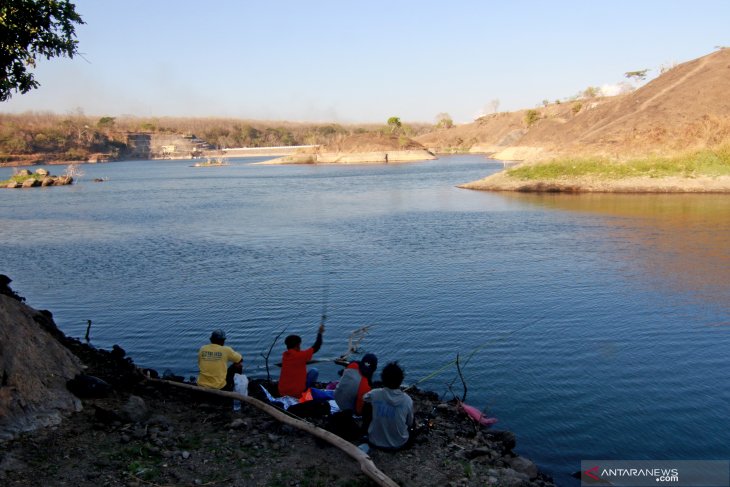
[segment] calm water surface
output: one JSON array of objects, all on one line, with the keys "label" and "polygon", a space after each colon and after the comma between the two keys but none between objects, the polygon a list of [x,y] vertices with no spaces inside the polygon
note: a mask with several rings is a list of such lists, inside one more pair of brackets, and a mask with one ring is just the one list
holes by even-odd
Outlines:
[{"label": "calm water surface", "polygon": [[[381,363],[397,359],[406,366],[407,382],[417,382],[456,357],[473,355],[464,369],[471,404],[485,409],[518,436],[518,451],[536,461],[562,485],[575,484],[568,474],[579,469],[581,459],[727,459],[730,455],[730,197],[721,195],[530,195],[483,193],[458,189],[454,186],[501,170],[501,164],[476,156],[455,156],[418,164],[379,166],[257,166],[252,159],[233,160],[229,167],[191,168],[188,161],[143,161],[83,166],[86,175],[74,186],[25,190],[0,190],[0,271],[14,279],[13,287],[34,307],[50,309],[65,333],[83,337],[87,319],[93,320],[92,343],[103,348],[119,342],[139,364],[188,376],[196,373],[196,352],[214,327],[228,330],[229,344],[243,352],[249,375],[263,375],[263,353],[283,328],[311,342],[321,314],[326,308],[327,330],[321,357],[343,354],[349,332],[363,325],[373,325],[362,350],[378,353]],[[451,368],[419,385],[445,394],[456,372]],[[335,367],[320,366],[323,378],[335,378]],[[0,180],[10,176],[12,169],[1,168]]]}]

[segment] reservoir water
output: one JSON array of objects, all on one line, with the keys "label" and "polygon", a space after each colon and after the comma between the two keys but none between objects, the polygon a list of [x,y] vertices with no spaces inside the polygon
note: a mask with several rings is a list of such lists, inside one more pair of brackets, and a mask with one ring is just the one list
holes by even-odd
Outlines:
[{"label": "reservoir water", "polygon": [[[454,187],[502,169],[502,164],[477,156],[453,156],[416,164],[369,166],[260,166],[255,159],[234,159],[228,167],[192,168],[189,161],[140,161],[81,166],[85,175],[73,186],[0,191],[0,271],[14,279],[12,286],[33,307],[51,310],[60,328],[70,335],[82,338],[90,319],[92,344],[106,349],[117,342],[141,365],[188,376],[196,374],[196,352],[215,327],[228,331],[228,344],[242,352],[249,376],[265,375],[263,355],[279,332],[302,334],[305,344],[312,342],[323,310],[327,317],[323,359],[344,353],[351,330],[373,324],[361,350],[378,354],[381,364],[397,359],[405,366],[407,384],[420,381],[460,355],[468,388],[467,402],[499,418],[497,426],[516,432],[519,452],[534,460],[561,485],[575,485],[569,474],[580,469],[580,459],[729,459],[730,450],[730,195],[533,195],[468,191]],[[418,384],[451,398],[447,387],[457,375],[454,366]],[[320,365],[322,379],[336,379],[336,367]],[[0,168],[0,180],[12,174],[11,168]],[[63,166],[49,166],[52,173],[63,173]],[[273,354],[278,357],[284,346],[278,343]],[[458,379],[453,392],[462,393]]]}]

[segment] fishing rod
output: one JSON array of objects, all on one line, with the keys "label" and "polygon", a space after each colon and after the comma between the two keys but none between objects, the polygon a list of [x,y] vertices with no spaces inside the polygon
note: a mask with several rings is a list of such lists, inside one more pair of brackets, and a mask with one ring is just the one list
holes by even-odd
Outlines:
[{"label": "fishing rod", "polygon": [[328,267],[326,264],[326,256],[324,252],[320,255],[322,255],[323,276],[322,291],[322,311],[320,319],[320,326],[324,326],[327,319],[327,309],[329,297],[329,274]]},{"label": "fishing rod", "polygon": [[[525,329],[538,323],[545,319],[547,315],[541,317],[515,329],[504,335],[496,339],[492,339],[479,345],[473,349],[467,357],[462,366],[466,366],[473,356],[479,351],[485,348],[489,345],[501,339],[505,339],[513,334]],[[448,362],[433,372],[409,386],[405,389],[406,391],[418,385],[419,384],[436,376],[457,363],[458,358]]]}]

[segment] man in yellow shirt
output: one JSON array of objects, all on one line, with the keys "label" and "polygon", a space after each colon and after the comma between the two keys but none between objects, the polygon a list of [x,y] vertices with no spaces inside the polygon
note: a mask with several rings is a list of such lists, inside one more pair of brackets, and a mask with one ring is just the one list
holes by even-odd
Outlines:
[{"label": "man in yellow shirt", "polygon": [[232,361],[234,370],[240,374],[242,371],[242,355],[236,352],[230,347],[224,345],[226,338],[225,331],[218,329],[212,332],[210,339],[210,343],[201,347],[198,353],[198,363],[200,372],[198,377],[197,384],[202,387],[231,391],[233,388],[233,381],[227,382],[227,363]]}]

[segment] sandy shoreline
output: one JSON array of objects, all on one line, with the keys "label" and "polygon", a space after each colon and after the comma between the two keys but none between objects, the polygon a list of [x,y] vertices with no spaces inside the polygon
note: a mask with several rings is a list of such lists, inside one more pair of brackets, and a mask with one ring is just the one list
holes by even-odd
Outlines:
[{"label": "sandy shoreline", "polygon": [[268,165],[299,164],[380,164],[403,163],[438,159],[434,154],[424,149],[417,150],[391,150],[348,152],[319,152],[291,154],[283,157],[262,162],[257,164]]},{"label": "sandy shoreline", "polygon": [[574,178],[565,178],[550,180],[522,180],[510,176],[503,171],[480,180],[459,185],[459,188],[492,191],[543,192],[560,192],[573,193],[590,192],[613,193],[730,193],[730,176],[709,177],[705,176],[694,178],[673,177],[659,178],[643,177],[619,179],[614,180],[588,177]]}]

